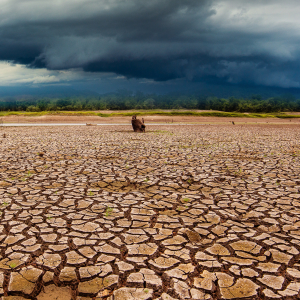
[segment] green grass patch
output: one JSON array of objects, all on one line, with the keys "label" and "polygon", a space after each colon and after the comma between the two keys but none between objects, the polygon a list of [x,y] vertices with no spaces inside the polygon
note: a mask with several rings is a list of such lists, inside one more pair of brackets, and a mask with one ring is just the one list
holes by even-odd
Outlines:
[{"label": "green grass patch", "polygon": [[110,216],[113,211],[113,208],[108,206],[107,206],[105,211],[105,215],[106,217]]},{"label": "green grass patch", "polygon": [[280,115],[276,115],[276,118],[288,119],[291,118],[300,118],[300,115],[293,115],[279,114]]},{"label": "green grass patch", "polygon": [[10,262],[9,265],[10,268],[12,269],[17,267],[17,263],[15,262]]},{"label": "green grass patch", "polygon": [[134,116],[132,115],[143,116],[157,115],[166,116],[193,116],[214,117],[229,117],[233,118],[237,117],[246,118],[300,118],[300,115],[290,115],[274,113],[249,113],[229,112],[207,111],[206,112],[186,111],[158,111],[152,110],[154,111],[141,111],[123,112],[101,113],[97,113],[98,116],[103,117],[126,116]]},{"label": "green grass patch", "polygon": [[156,110],[150,110],[146,111],[131,111],[104,113],[100,113],[93,111],[48,111],[34,112],[14,111],[10,111],[0,112],[0,117],[8,116],[12,115],[21,116],[27,116],[32,117],[48,115],[74,116],[97,116],[105,118],[110,117],[120,116],[129,117],[134,115],[141,116],[161,115],[162,116],[192,116],[215,117],[228,117],[235,118],[235,117],[248,118],[300,118],[300,115],[291,115],[284,113],[245,113],[233,112],[211,111],[200,112],[194,111],[188,111],[176,110],[172,111]]},{"label": "green grass patch", "polygon": [[12,111],[10,112],[0,112],[0,116],[8,116],[12,115],[21,116],[35,116],[54,115],[73,116],[95,116],[99,115],[95,112],[91,111],[51,111],[31,112],[25,112],[21,111],[21,112]]},{"label": "green grass patch", "polygon": [[184,198],[183,201],[186,202],[186,203],[190,201],[190,199],[188,198]]},{"label": "green grass patch", "polygon": [[135,115],[140,116],[153,115],[172,116],[207,116],[228,117],[250,117],[250,115],[242,113],[228,112],[207,112],[185,111],[136,111],[135,112],[131,112],[101,113],[96,114],[101,117],[125,116],[131,116]]}]

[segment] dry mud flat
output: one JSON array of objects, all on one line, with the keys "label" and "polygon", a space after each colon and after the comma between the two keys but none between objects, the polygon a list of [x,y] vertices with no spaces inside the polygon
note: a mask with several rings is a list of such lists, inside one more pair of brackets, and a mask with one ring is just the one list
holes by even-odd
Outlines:
[{"label": "dry mud flat", "polygon": [[[146,125],[156,123],[173,123],[208,124],[229,124],[233,121],[237,124],[261,124],[300,125],[300,119],[298,118],[287,119],[273,118],[251,118],[233,117],[235,118],[227,117],[220,117],[188,116],[174,116],[152,115],[144,116]],[[52,115],[47,115],[39,116],[17,115],[4,116],[0,118],[0,122],[9,123],[47,124],[60,123],[60,124],[67,123],[85,124],[87,123],[95,125],[98,124],[131,124],[131,117],[125,116],[116,116],[108,117],[73,115]],[[104,113],[111,113],[111,111],[98,111]],[[297,113],[288,113],[292,115]],[[119,113],[123,111],[115,111]]]},{"label": "dry mud flat", "polygon": [[[114,126],[2,128],[0,140],[0,210],[0,298],[4,300],[39,299],[82,299],[136,300],[143,299],[299,299],[300,283],[300,161],[299,127],[257,126],[165,126],[158,130],[150,125],[146,134],[129,133],[130,126]],[[1,137],[5,129],[6,138]]]}]

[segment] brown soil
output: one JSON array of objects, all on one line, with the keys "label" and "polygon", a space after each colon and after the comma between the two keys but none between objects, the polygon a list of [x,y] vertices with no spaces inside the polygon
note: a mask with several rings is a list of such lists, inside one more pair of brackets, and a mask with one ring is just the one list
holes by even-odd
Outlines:
[{"label": "brown soil", "polygon": [[285,123],[234,125],[227,119],[226,124],[216,123],[212,126],[171,126],[167,124],[147,127],[146,133],[134,133],[129,125],[121,126],[68,126],[5,127],[0,130],[0,300],[55,300],[196,299],[299,299],[300,285],[300,192],[299,169],[300,141],[296,123]]},{"label": "brown soil", "polygon": [[[145,122],[146,124],[157,123],[168,124],[172,123],[209,124],[231,124],[234,120],[235,125],[254,124],[300,124],[300,119],[259,118],[243,118],[213,117],[191,116],[157,116],[144,116]],[[94,125],[99,124],[131,124],[131,116],[100,117],[96,116],[68,116],[56,115],[34,116],[22,116],[12,115],[10,116],[6,116],[1,118],[4,123],[75,123],[90,124]]]}]

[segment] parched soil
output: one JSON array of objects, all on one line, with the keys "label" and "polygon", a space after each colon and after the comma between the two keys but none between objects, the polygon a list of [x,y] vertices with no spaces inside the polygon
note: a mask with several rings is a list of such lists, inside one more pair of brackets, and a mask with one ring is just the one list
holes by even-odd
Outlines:
[{"label": "parched soil", "polygon": [[68,300],[107,299],[111,300],[234,299],[299,299],[300,285],[300,134],[298,121],[275,120],[283,124],[254,124],[232,125],[227,118],[227,125],[201,126],[147,126],[147,133],[133,133],[130,125],[118,126],[0,127],[0,296],[1,300],[47,299]]},{"label": "parched soil", "polygon": [[[273,125],[291,125],[295,124],[300,125],[300,118],[285,119],[273,118],[249,118],[233,117],[235,118],[227,117],[214,117],[192,116],[172,116],[152,115],[147,116],[143,116],[146,124],[186,124],[212,124],[227,125],[233,122],[237,125],[252,125],[256,124]],[[99,117],[100,116],[66,115],[49,115],[37,116],[15,115],[8,115],[0,118],[4,123],[28,123],[32,124],[36,123],[41,124],[61,123],[90,124],[94,125],[99,124],[131,124],[131,117],[125,116]],[[102,111],[102,113],[109,113],[112,111]]]}]

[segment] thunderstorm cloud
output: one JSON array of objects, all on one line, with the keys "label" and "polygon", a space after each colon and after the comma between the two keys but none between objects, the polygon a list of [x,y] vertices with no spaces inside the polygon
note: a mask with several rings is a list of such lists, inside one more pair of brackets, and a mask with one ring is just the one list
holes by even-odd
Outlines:
[{"label": "thunderstorm cloud", "polygon": [[7,73],[11,74],[25,71],[24,66],[34,74],[28,77],[16,74],[17,82],[56,82],[77,77],[71,73],[90,74],[113,74],[122,78],[149,80],[153,82],[162,82],[183,79],[190,82],[221,82],[235,84],[249,84],[287,88],[291,87],[300,88],[300,6],[298,0],[283,1],[279,0],[254,0],[250,1],[232,0],[150,0],[146,1],[136,0],[51,0],[47,1],[33,0],[0,0],[0,56],[1,66],[16,65]]}]

